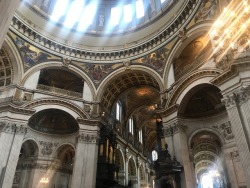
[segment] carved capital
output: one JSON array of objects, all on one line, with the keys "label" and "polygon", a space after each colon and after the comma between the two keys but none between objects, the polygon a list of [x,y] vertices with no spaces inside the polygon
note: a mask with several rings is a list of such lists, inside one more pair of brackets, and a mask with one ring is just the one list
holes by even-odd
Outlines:
[{"label": "carved capital", "polygon": [[164,130],[164,135],[168,137],[172,136],[177,133],[181,132],[185,132],[187,128],[186,126],[180,123],[173,123],[171,126],[165,129]]},{"label": "carved capital", "polygon": [[79,137],[78,138],[78,142],[81,142],[89,144],[97,144],[99,140],[99,136],[96,134],[90,134],[84,133],[80,133]]},{"label": "carved capital", "polygon": [[0,132],[4,132],[10,134],[17,134],[21,135],[26,133],[27,131],[27,127],[24,125],[18,125],[14,123],[10,122],[2,121],[0,123]]},{"label": "carved capital", "polygon": [[217,129],[223,136],[226,140],[230,140],[234,138],[234,135],[233,135],[230,122],[229,121],[224,123],[223,123],[219,125],[213,126],[213,128]]},{"label": "carved capital", "polygon": [[233,159],[237,159],[239,156],[239,152],[237,151],[232,151],[234,152],[230,152],[232,160]]},{"label": "carved capital", "polygon": [[237,101],[239,105],[243,104],[243,103],[247,102],[249,95],[249,89],[242,88],[237,94]]},{"label": "carved capital", "polygon": [[230,108],[236,106],[236,101],[237,97],[236,94],[231,94],[233,95],[228,95],[222,99],[222,103],[227,107],[225,108]]}]

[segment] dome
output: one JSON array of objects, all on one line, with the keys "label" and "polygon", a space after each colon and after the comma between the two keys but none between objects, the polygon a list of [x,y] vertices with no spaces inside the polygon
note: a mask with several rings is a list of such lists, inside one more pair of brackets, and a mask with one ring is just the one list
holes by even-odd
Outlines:
[{"label": "dome", "polygon": [[[40,0],[26,0],[18,9],[12,22],[13,27],[21,27],[29,36],[35,34],[33,41],[38,42],[50,50],[59,51],[62,46],[68,50],[70,55],[73,54],[72,59],[89,62],[100,62],[104,63],[123,62],[131,58],[136,59],[141,57],[162,47],[173,40],[173,39],[189,22],[201,2],[190,0],[184,1],[162,0],[155,0],[149,1],[139,0],[133,1],[129,0],[116,2],[117,1],[91,1],[75,0],[76,1],[66,0],[60,1],[60,7],[56,1],[48,0],[44,1]],[[87,9],[91,10],[91,14],[87,14]],[[80,8],[74,9],[78,4]],[[92,56],[98,56],[98,58],[92,58]],[[88,19],[88,22],[83,21]],[[59,8],[62,7],[63,11]],[[93,9],[87,7],[92,7]]]}]

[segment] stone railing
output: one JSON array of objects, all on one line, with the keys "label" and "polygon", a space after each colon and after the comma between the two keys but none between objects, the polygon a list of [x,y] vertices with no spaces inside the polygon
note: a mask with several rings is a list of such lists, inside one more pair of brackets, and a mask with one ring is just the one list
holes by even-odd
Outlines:
[{"label": "stone railing", "polygon": [[78,98],[82,98],[82,93],[80,93],[76,92],[63,89],[53,87],[40,84],[37,85],[37,89],[38,89],[51,92],[54,93],[60,94],[63,95],[70,96]]}]

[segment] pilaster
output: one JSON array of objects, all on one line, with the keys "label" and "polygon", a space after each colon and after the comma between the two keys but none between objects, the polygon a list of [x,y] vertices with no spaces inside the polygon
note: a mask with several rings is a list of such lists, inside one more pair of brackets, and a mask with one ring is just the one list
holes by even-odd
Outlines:
[{"label": "pilaster", "polygon": [[0,48],[1,48],[3,43],[6,36],[6,34],[10,26],[11,21],[17,8],[20,3],[20,0],[0,0],[0,21],[1,19],[0,26]]},{"label": "pilaster", "polygon": [[3,121],[1,122],[0,123],[0,148],[1,152],[0,157],[0,161],[1,175],[0,184],[2,188],[11,188],[12,186],[13,181],[20,152],[23,141],[24,136],[26,132],[26,126],[9,122],[5,122]]},{"label": "pilaster", "polygon": [[173,143],[172,143],[177,160],[183,165],[184,171],[185,183],[186,187],[194,187],[196,186],[194,172],[193,166],[190,158],[188,145],[187,136],[185,130],[186,130],[186,126],[181,123],[177,121],[174,123],[167,129],[166,130],[167,135],[173,137]]},{"label": "pilaster", "polygon": [[[241,161],[245,176],[246,177],[250,177],[250,151],[249,153],[250,145],[249,139],[250,137],[250,133],[249,129],[250,123],[250,119],[249,115],[250,111],[248,106],[249,101],[248,96],[249,96],[249,92],[244,89],[239,90],[229,95],[225,96],[222,100],[224,103],[226,107],[230,121],[231,122],[233,135],[235,136],[235,140],[239,151],[239,156]],[[250,179],[246,178],[247,182],[247,187],[250,187]]]},{"label": "pilaster", "polygon": [[98,131],[94,131],[88,132],[81,130],[80,131],[76,148],[74,167],[73,172],[71,188],[80,188],[91,187],[89,188],[95,187],[96,177],[97,164],[98,148],[99,135]]}]

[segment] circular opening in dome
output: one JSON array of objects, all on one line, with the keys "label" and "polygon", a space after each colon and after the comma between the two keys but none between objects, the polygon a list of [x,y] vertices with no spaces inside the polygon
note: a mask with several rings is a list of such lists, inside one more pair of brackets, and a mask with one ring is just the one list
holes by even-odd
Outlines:
[{"label": "circular opening in dome", "polygon": [[31,128],[40,132],[42,132],[52,134],[69,134],[77,132],[79,128],[77,121],[69,114],[61,110],[55,109],[49,109],[45,110],[42,110],[35,114],[29,119],[28,124]]}]

